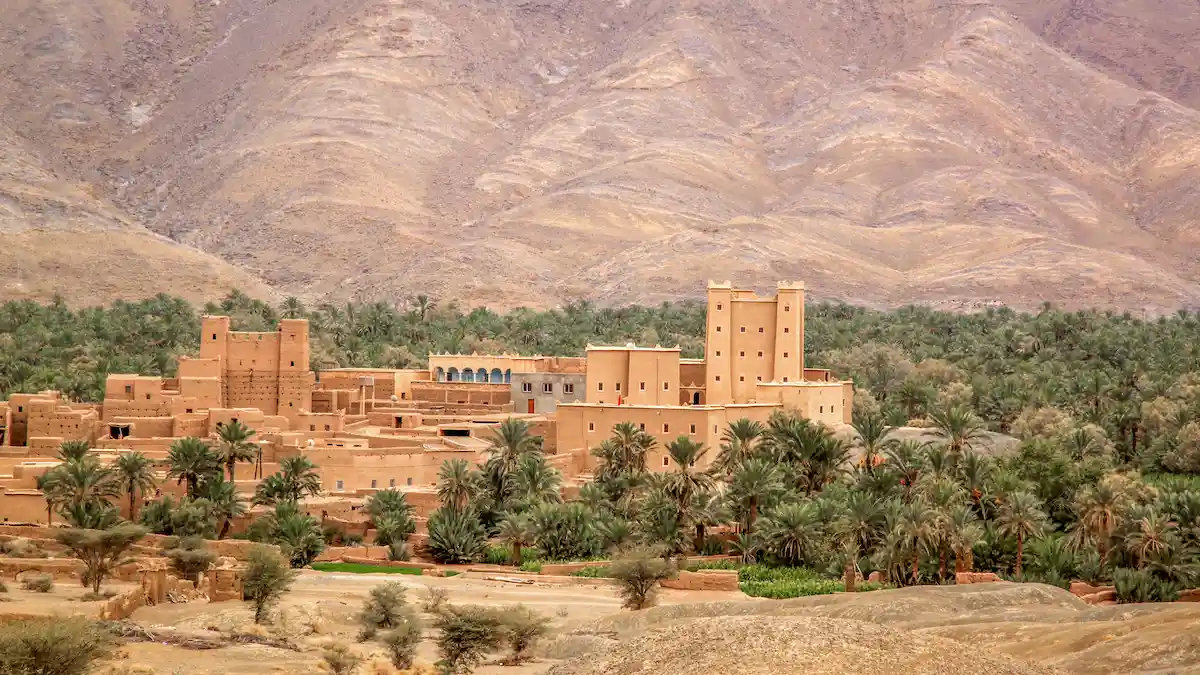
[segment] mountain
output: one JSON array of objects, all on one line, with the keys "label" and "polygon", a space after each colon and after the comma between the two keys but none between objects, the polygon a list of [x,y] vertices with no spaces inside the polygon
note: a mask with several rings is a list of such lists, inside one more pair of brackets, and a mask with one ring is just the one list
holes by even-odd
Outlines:
[{"label": "mountain", "polygon": [[[881,306],[917,302],[964,309],[999,302],[1030,308],[1043,302],[1160,311],[1199,305],[1200,57],[1190,44],[1200,32],[1200,7],[1184,0],[1127,0],[1102,6],[1083,0],[969,2],[936,0],[288,0],[99,0],[95,3],[14,0],[17,21],[0,27],[1,116],[50,170],[84,184],[112,217],[160,235],[150,260],[172,253],[220,259],[242,273],[249,293],[276,292],[315,299],[386,298],[422,293],[492,306],[551,305],[582,296],[605,302],[653,302],[696,294],[709,277],[767,286],[780,278],[805,278],[815,296]],[[61,274],[41,287],[79,299],[138,291]],[[191,279],[161,281],[160,289],[222,290]],[[121,256],[99,250],[94,264]]]}]

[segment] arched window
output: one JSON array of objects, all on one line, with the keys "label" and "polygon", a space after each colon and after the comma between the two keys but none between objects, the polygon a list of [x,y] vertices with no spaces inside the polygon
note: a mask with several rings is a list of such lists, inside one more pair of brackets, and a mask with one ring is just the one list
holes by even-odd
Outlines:
[{"label": "arched window", "polygon": [[458,369],[455,367],[450,367],[447,373],[447,381],[452,382],[460,380],[460,375]]},{"label": "arched window", "polygon": [[506,382],[504,374],[501,370],[497,368],[493,368],[490,377],[490,381],[494,383],[499,383]]},{"label": "arched window", "polygon": [[510,383],[511,381],[511,369],[506,369],[504,375],[504,382],[506,383]]},{"label": "arched window", "polygon": [[467,382],[474,382],[474,373],[473,369],[469,368],[464,368],[462,371],[462,381]]},{"label": "arched window", "polygon": [[488,371],[483,368],[476,371],[475,380],[477,382],[484,383],[488,382]]},{"label": "arched window", "polygon": [[439,366],[436,370],[436,382],[442,382],[446,381],[446,374],[444,369]]},{"label": "arched window", "polygon": [[699,391],[693,393],[693,405],[698,405],[700,404],[701,396]]}]

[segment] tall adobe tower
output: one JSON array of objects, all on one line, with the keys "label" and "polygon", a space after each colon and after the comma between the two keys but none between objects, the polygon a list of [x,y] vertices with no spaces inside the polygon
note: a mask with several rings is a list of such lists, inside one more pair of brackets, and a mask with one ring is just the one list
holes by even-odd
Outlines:
[{"label": "tall adobe tower", "polygon": [[804,284],[799,282],[780,282],[775,297],[759,297],[752,291],[733,288],[729,282],[721,283],[710,282],[707,291],[706,370],[706,403],[715,405],[755,401],[757,384],[767,382],[801,382],[804,376]]},{"label": "tall adobe tower", "polygon": [[313,377],[309,369],[310,351],[307,320],[281,320],[277,332],[231,332],[229,317],[203,317],[200,353],[200,359],[218,359],[223,405],[228,408],[256,408],[269,415],[281,415],[293,420],[301,411],[310,409]]}]

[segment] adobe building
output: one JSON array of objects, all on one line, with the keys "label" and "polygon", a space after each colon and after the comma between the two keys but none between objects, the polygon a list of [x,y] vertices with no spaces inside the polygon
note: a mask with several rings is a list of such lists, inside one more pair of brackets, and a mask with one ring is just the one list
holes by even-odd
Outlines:
[{"label": "adobe building", "polygon": [[586,396],[586,375],[582,373],[544,372],[514,373],[511,378],[510,393],[515,411],[531,414],[546,414],[556,412],[559,402],[583,401]]},{"label": "adobe building", "polygon": [[557,448],[585,459],[585,469],[593,469],[595,460],[586,451],[607,438],[615,424],[629,421],[656,438],[659,444],[647,459],[650,470],[663,470],[671,466],[664,445],[683,435],[704,443],[711,449],[703,463],[713,460],[725,426],[741,417],[766,423],[773,411],[793,409],[806,418],[830,425],[850,424],[853,402],[853,383],[834,380],[829,371],[804,368],[804,287],[802,283],[780,282],[775,296],[761,298],[752,291],[733,288],[731,284],[710,282],[704,359],[682,359],[678,347],[588,346],[586,361],[586,396],[582,402],[560,402],[557,407]]}]

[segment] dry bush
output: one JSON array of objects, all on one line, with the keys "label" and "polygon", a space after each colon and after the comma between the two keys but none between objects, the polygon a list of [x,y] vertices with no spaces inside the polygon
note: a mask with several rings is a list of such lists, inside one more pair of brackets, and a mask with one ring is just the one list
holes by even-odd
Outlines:
[{"label": "dry bush", "polygon": [[28,575],[20,584],[24,590],[41,593],[50,593],[53,589],[53,579],[51,575],[47,574]]},{"label": "dry bush", "polygon": [[109,666],[98,671],[95,675],[155,675],[156,671],[152,668],[147,666],[121,664]]},{"label": "dry bush", "polygon": [[675,565],[655,555],[652,551],[645,549],[633,550],[628,556],[613,561],[608,567],[609,576],[617,581],[620,594],[624,601],[623,606],[633,610],[639,610],[653,605],[655,594],[661,580],[677,577],[677,570]]},{"label": "dry bush", "polygon": [[446,588],[429,586],[425,590],[425,597],[422,602],[422,608],[426,613],[438,615],[445,607],[448,601],[448,592]]},{"label": "dry bush", "polygon": [[353,652],[348,645],[341,643],[336,643],[326,647],[322,654],[322,667],[332,675],[350,675],[356,671],[363,659]]},{"label": "dry bush", "polygon": [[79,602],[94,602],[108,600],[119,594],[111,590],[107,590],[99,593],[91,592],[90,591],[79,597]]},{"label": "dry bush", "polygon": [[407,608],[409,615],[400,625],[382,634],[381,640],[393,665],[398,669],[406,669],[412,667],[417,648],[423,637],[423,626],[416,614],[411,608]]},{"label": "dry bush", "polygon": [[498,647],[504,641],[504,632],[500,615],[491,608],[476,606],[448,606],[437,616],[434,626],[440,630],[436,641],[441,658],[437,664],[444,675],[465,675],[471,673],[483,660],[484,656]]},{"label": "dry bush", "polygon": [[36,543],[24,538],[16,538],[4,542],[0,542],[0,555],[3,555],[14,558],[33,559],[48,558],[48,554]]},{"label": "dry bush", "polygon": [[0,633],[0,673],[7,675],[81,675],[89,670],[92,663],[111,654],[115,646],[115,638],[95,623],[81,617],[61,618],[56,617],[21,620],[6,623]]},{"label": "dry bush", "polygon": [[505,639],[508,643],[511,650],[506,662],[511,665],[517,665],[529,659],[531,650],[539,640],[548,633],[549,619],[537,612],[523,605],[518,604],[504,610],[501,615],[502,627]]},{"label": "dry bush", "polygon": [[247,567],[243,576],[243,589],[245,598],[253,603],[255,623],[262,623],[266,619],[268,609],[277,602],[290,588],[291,584],[297,573],[276,553],[266,546],[259,546],[252,549],[249,554]]},{"label": "dry bush", "polygon": [[0,580],[0,593],[8,593],[9,589],[6,583],[1,579]]}]

